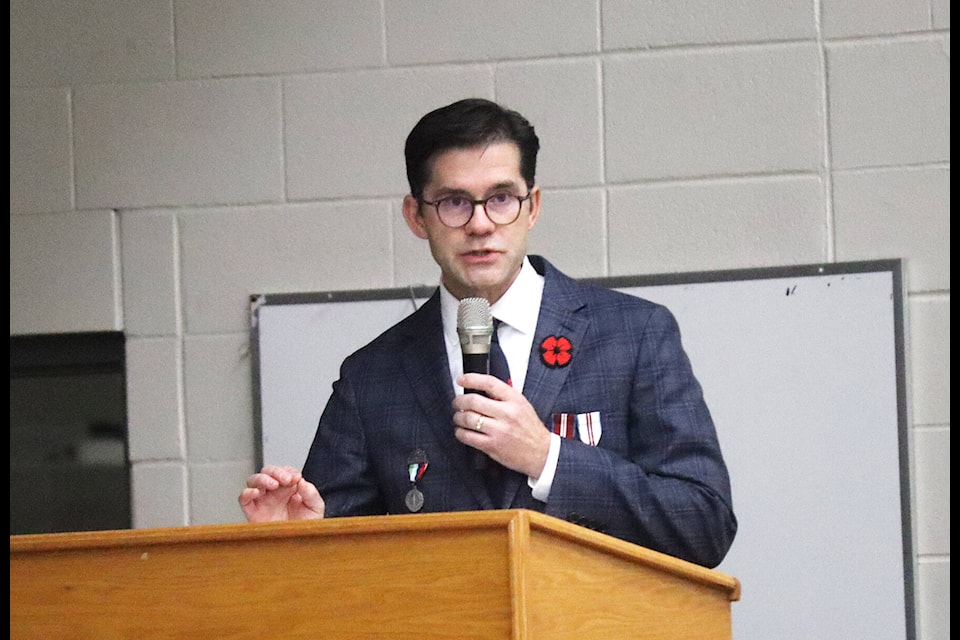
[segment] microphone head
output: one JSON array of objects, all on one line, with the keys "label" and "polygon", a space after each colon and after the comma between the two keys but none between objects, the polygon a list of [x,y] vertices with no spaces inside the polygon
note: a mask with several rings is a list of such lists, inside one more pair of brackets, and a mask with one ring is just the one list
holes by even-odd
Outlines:
[{"label": "microphone head", "polygon": [[493,330],[493,321],[489,303],[485,298],[477,297],[471,297],[460,300],[458,308],[457,321],[457,331],[459,336],[462,352],[468,354],[489,354],[490,346]]}]

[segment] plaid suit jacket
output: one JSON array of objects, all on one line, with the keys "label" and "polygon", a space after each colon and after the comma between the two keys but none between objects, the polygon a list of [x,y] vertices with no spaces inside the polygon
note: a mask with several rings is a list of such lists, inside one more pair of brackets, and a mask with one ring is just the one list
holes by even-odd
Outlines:
[{"label": "plaid suit jacket", "polygon": [[[546,504],[533,498],[526,477],[511,472],[506,479],[504,495],[491,497],[470,449],[456,440],[452,421],[454,393],[443,340],[438,291],[416,311],[346,359],[320,421],[302,473],[321,490],[328,516],[410,513],[404,499],[411,487],[410,455],[419,450],[428,463],[416,483],[424,498],[422,511],[454,511],[505,508],[526,508],[582,524],[626,540],[711,568],[722,562],[737,530],[728,475],[712,418],[681,342],[680,330],[671,312],[664,306],[633,296],[569,278],[540,256],[530,256],[531,263],[545,278],[542,302],[523,392],[549,429],[557,415],[598,417],[602,436],[592,445],[575,438],[563,438],[555,478]],[[550,336],[570,340],[569,361],[561,367],[539,348]]]}]

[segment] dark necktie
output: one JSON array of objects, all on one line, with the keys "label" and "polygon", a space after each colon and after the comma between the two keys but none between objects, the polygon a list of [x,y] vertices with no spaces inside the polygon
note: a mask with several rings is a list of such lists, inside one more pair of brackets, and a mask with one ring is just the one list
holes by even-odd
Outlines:
[{"label": "dark necktie", "polygon": [[499,342],[498,332],[501,321],[495,318],[493,322],[494,329],[491,340],[488,365],[490,374],[512,385],[508,364]]},{"label": "dark necktie", "polygon": [[[491,340],[488,364],[489,374],[494,376],[512,385],[508,363],[499,342],[498,332],[501,321],[494,318],[494,329]],[[500,508],[503,497],[503,482],[507,469],[497,462],[484,456],[486,463],[484,471],[484,478],[490,495],[495,507]]]}]

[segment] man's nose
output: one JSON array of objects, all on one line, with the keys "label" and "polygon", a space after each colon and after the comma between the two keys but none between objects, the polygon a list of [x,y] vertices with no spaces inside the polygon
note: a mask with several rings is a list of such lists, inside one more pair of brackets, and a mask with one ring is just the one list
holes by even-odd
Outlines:
[{"label": "man's nose", "polygon": [[485,202],[475,202],[473,205],[473,213],[467,224],[467,227],[474,230],[486,230],[489,228],[495,228],[496,224],[491,220],[486,211]]}]

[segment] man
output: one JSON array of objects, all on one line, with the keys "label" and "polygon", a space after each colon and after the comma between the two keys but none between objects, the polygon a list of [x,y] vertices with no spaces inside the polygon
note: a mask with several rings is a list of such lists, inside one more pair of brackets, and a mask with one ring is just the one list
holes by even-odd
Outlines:
[{"label": "man", "polygon": [[[676,320],[666,308],[627,294],[576,282],[539,256],[527,256],[528,235],[540,216],[542,194],[534,179],[539,142],[532,126],[519,114],[486,100],[466,99],[427,113],[411,131],[405,149],[410,194],[403,199],[403,216],[412,233],[426,241],[441,270],[441,287],[422,307],[345,360],[302,470],[268,465],[250,477],[238,500],[248,520],[257,521],[356,515],[508,508],[535,509],[710,568],[720,564],[736,533],[728,476],[710,414],[682,345]],[[485,298],[499,326],[491,353],[502,345],[509,367],[509,381],[481,373],[464,373],[457,328],[458,304],[463,298]]]}]

